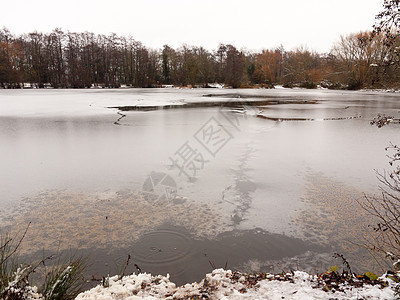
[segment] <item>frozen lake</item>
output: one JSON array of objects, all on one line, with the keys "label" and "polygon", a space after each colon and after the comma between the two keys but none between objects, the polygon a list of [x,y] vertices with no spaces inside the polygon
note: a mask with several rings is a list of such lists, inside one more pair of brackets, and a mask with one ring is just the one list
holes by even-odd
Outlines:
[{"label": "frozen lake", "polygon": [[344,252],[358,269],[370,268],[368,257],[360,261],[360,252],[346,243],[360,238],[367,225],[356,200],[367,194],[378,193],[375,170],[389,169],[385,148],[390,142],[399,143],[399,125],[395,124],[378,129],[368,124],[379,112],[394,116],[400,115],[400,95],[390,93],[278,89],[274,90],[176,89],[117,89],[108,90],[0,90],[0,225],[2,231],[23,229],[31,222],[22,253],[30,254],[77,249],[83,253],[94,253],[96,265],[91,272],[96,276],[117,272],[129,253],[132,257],[132,264],[127,271],[135,271],[134,263],[147,272],[170,273],[174,282],[181,283],[201,279],[212,265],[248,271],[280,271],[300,266],[312,271],[327,267],[333,252]]}]

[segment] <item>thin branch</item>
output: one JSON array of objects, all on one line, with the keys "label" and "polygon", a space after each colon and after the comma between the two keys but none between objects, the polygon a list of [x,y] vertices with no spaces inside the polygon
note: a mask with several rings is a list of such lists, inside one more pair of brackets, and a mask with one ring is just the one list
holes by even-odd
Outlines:
[{"label": "thin branch", "polygon": [[17,251],[26,235],[27,232],[31,223],[32,222],[29,222],[21,238],[16,246],[13,251],[12,251],[7,255],[3,261],[4,262],[6,261]]}]

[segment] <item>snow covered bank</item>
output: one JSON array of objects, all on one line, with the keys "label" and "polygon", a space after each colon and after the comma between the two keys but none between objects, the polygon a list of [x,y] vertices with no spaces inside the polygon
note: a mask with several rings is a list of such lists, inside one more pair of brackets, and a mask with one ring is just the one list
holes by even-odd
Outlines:
[{"label": "snow covered bank", "polygon": [[119,280],[117,276],[111,277],[104,285],[109,287],[101,285],[78,295],[77,299],[148,299],[259,299],[389,299],[395,299],[395,293],[394,288],[396,283],[385,276],[375,280],[370,280],[364,276],[352,277],[345,281],[343,276],[335,272],[318,276],[299,271],[280,275],[264,274],[256,274],[250,275],[242,273],[216,269],[205,277],[200,283],[193,283],[178,287],[169,280],[169,276],[165,277],[160,275],[154,276],[145,273],[134,275],[126,276]]}]

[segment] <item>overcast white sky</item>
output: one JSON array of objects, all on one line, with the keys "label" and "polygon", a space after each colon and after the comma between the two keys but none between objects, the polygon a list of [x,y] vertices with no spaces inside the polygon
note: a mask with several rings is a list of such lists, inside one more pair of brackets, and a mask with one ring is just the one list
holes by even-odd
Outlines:
[{"label": "overcast white sky", "polygon": [[328,52],[333,44],[341,35],[364,30],[370,30],[375,21],[374,17],[381,9],[383,0],[221,0],[70,0],[66,1],[50,0],[20,0],[16,1],[0,0],[0,27],[4,26],[14,33],[19,34],[34,31],[49,32],[58,26],[67,31],[89,31],[106,34],[113,32],[126,36],[130,35],[147,46],[160,49],[165,43],[177,48],[183,44],[203,46],[209,49],[216,49],[219,43],[229,43],[239,48],[254,50],[277,47],[282,44],[287,50],[303,45],[320,52]]}]

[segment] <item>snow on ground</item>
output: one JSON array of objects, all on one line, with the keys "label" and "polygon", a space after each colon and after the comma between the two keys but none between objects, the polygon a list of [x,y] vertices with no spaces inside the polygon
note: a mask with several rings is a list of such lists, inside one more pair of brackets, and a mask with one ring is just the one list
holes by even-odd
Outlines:
[{"label": "snow on ground", "polygon": [[136,275],[125,276],[121,279],[115,276],[108,279],[108,287],[100,285],[78,295],[77,299],[126,299],[130,300],[137,299],[253,299],[395,299],[394,283],[391,279],[381,277],[374,283],[366,283],[354,277],[351,283],[332,283],[332,278],[326,281],[315,275],[310,275],[304,272],[298,271],[282,275],[262,274],[249,275],[228,270],[216,269],[205,277],[200,283],[193,283],[178,287],[169,280],[169,276],[165,277],[160,275],[154,276],[144,273]]}]

